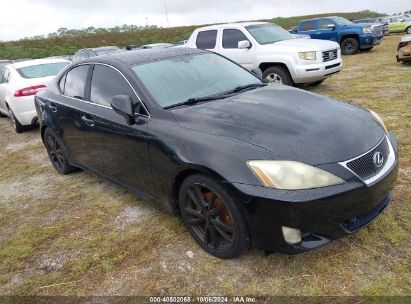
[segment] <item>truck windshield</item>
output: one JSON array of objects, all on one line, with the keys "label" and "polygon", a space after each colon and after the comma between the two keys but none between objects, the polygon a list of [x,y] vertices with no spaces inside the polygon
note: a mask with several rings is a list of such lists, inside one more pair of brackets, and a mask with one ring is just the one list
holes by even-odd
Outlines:
[{"label": "truck windshield", "polygon": [[245,27],[247,31],[251,34],[256,41],[261,44],[268,44],[278,42],[278,41],[294,39],[294,38],[290,33],[279,26],[272,24],[258,24],[256,25],[251,25]]},{"label": "truck windshield", "polygon": [[341,17],[335,17],[331,19],[337,24],[337,25],[342,26],[352,25],[354,23],[345,18]]},{"label": "truck windshield", "polygon": [[146,63],[136,65],[132,67],[133,72],[137,75],[147,89],[161,107],[166,108],[194,99],[201,99],[207,96],[215,96],[234,89],[235,88],[250,85],[265,85],[256,76],[234,63],[220,56],[210,53],[200,53],[167,58]]}]

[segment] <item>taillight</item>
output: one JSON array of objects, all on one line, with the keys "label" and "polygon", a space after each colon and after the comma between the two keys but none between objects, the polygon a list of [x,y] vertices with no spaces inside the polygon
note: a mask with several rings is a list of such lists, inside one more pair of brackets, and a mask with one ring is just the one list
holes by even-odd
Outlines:
[{"label": "taillight", "polygon": [[46,88],[46,86],[44,85],[36,85],[38,86],[33,86],[21,89],[15,92],[14,95],[16,97],[22,97],[36,95],[39,90],[39,89]]}]

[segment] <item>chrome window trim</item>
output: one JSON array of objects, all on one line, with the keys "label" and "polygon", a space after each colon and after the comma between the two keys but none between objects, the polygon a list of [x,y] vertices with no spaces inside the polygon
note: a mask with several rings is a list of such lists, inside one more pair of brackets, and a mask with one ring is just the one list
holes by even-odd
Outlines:
[{"label": "chrome window trim", "polygon": [[112,107],[110,106],[101,105],[93,102],[84,100],[69,96],[65,95],[60,89],[60,82],[65,75],[66,75],[72,70],[77,67],[87,65],[102,65],[111,68],[119,73],[126,81],[134,93],[138,100],[142,105],[147,114],[148,115],[142,114],[135,114],[137,115],[146,117],[150,118],[151,116],[146,106],[129,81],[121,71],[114,67],[108,64],[104,63],[92,62],[88,62],[90,63],[81,63],[74,66],[64,73],[58,78],[57,85],[58,90],[61,95],[68,98],[86,103],[92,105],[108,109],[112,109]]},{"label": "chrome window trim", "polygon": [[[362,181],[368,186],[372,185],[375,182],[383,176],[392,168],[395,163],[396,159],[395,153],[390,140],[388,136],[386,134],[380,142],[371,149],[364,153],[352,159],[341,162],[339,162],[339,164],[349,171]],[[358,175],[346,165],[348,163],[362,157],[363,156],[371,152],[372,151],[382,143],[385,139],[387,140],[389,151],[388,157],[386,162],[383,168],[375,175],[365,180]]]}]

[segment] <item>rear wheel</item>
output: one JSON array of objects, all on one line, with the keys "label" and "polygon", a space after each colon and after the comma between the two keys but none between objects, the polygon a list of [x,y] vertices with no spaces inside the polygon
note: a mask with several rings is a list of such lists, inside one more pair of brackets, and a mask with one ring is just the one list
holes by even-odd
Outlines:
[{"label": "rear wheel", "polygon": [[206,176],[202,175],[192,175],[185,180],[182,185],[179,192],[179,207],[182,218],[190,233],[199,245],[207,252],[217,257],[225,259],[236,257],[248,249],[249,243],[248,231],[243,217],[233,198],[225,188],[221,184]]},{"label": "rear wheel", "polygon": [[64,174],[68,174],[76,169],[72,166],[68,162],[66,155],[65,150],[60,140],[56,134],[49,128],[47,128],[44,133],[44,138],[45,146],[47,150],[48,154],[53,166],[59,173]]},{"label": "rear wheel", "polygon": [[278,83],[286,85],[293,86],[294,84],[292,79],[287,69],[281,66],[274,66],[268,68],[264,70],[263,75],[263,79],[270,83]]},{"label": "rear wheel", "polygon": [[341,50],[343,55],[353,55],[358,53],[359,49],[359,43],[357,39],[353,38],[347,38],[343,40],[341,44]]},{"label": "rear wheel", "polygon": [[22,133],[24,131],[24,127],[23,127],[15,116],[13,112],[9,106],[8,108],[9,114],[11,122],[11,124],[13,128],[16,132],[17,133]]}]

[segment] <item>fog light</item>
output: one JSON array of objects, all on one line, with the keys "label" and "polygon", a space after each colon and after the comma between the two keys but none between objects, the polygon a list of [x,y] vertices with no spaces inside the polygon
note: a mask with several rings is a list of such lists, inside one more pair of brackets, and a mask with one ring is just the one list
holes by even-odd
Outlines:
[{"label": "fog light", "polygon": [[282,229],[283,235],[286,242],[290,244],[296,244],[301,242],[301,233],[299,229],[295,229],[283,226]]}]

